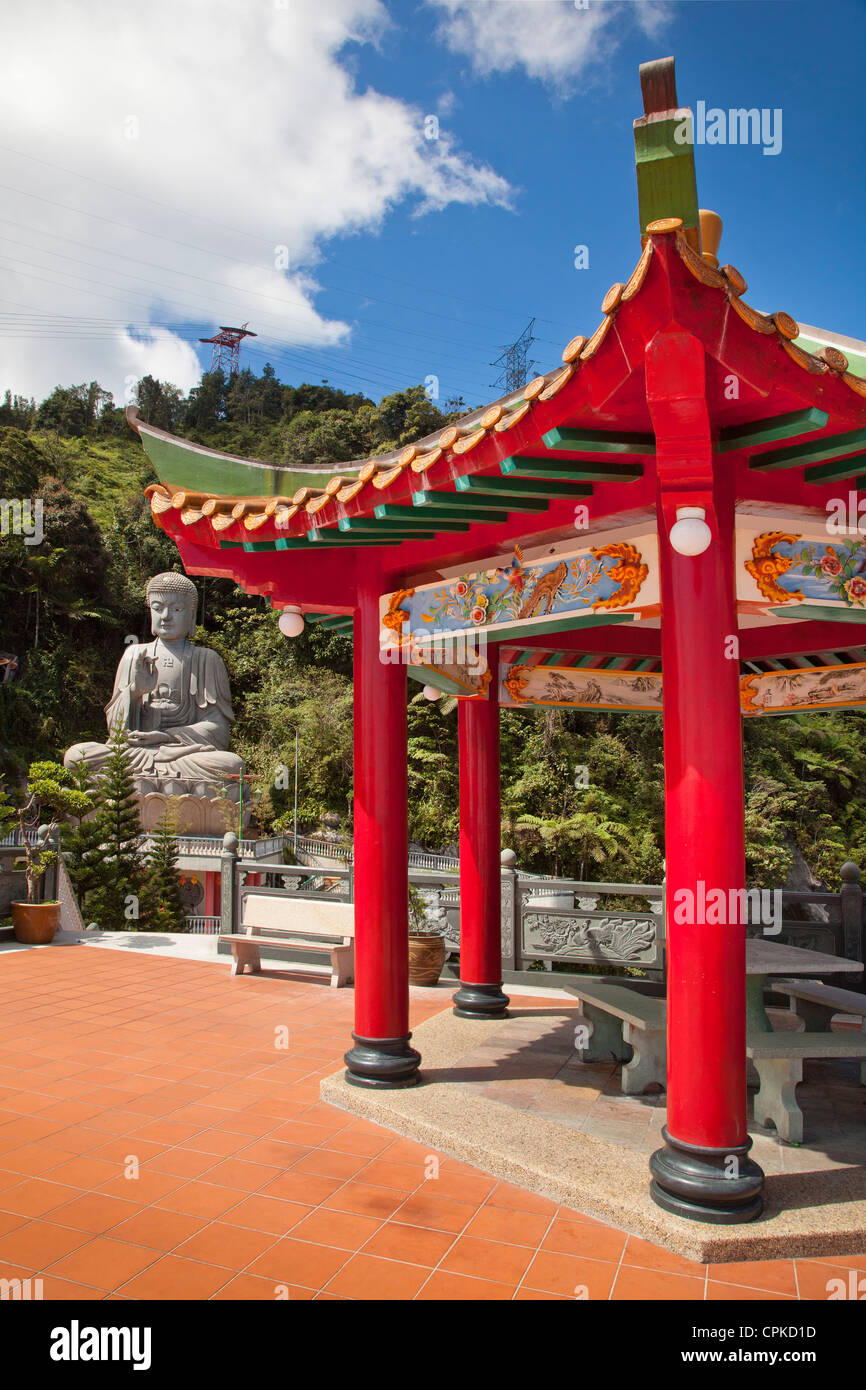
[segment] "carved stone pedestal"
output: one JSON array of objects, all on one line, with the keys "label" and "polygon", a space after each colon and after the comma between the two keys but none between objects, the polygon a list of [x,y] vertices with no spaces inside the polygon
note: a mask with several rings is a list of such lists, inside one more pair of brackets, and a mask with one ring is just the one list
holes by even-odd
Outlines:
[{"label": "carved stone pedestal", "polygon": [[[136,782],[136,789],[142,828],[146,832],[152,832],[169,805],[177,814],[177,833],[183,835],[221,836],[228,831],[237,831],[239,816],[238,795],[236,786],[227,791],[219,784],[193,784],[171,779],[157,788],[154,783]],[[243,827],[249,826],[252,808],[245,796],[243,810]]]}]

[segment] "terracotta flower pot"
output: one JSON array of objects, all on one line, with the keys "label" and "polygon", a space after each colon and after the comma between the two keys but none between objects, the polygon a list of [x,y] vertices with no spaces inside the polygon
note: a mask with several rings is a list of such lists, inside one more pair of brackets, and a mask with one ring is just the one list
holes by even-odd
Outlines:
[{"label": "terracotta flower pot", "polygon": [[445,959],[446,949],[444,938],[439,935],[415,934],[409,933],[409,984],[431,986],[438,982]]},{"label": "terracotta flower pot", "polygon": [[60,926],[60,902],[33,903],[20,901],[11,903],[11,912],[15,939],[22,944],[40,945],[49,944]]}]

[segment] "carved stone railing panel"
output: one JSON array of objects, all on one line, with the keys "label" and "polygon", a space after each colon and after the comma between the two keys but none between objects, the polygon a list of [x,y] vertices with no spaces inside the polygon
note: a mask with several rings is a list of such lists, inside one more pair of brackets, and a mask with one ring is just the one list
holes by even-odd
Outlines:
[{"label": "carved stone railing panel", "polygon": [[658,919],[650,913],[616,914],[573,912],[562,910],[533,911],[529,908],[523,914],[520,950],[522,956],[528,959],[565,960],[572,962],[653,968],[660,966],[661,957]]},{"label": "carved stone railing panel", "polygon": [[501,874],[501,901],[500,918],[502,969],[507,970],[515,970],[515,918],[516,896],[516,876],[512,871],[506,871]]}]

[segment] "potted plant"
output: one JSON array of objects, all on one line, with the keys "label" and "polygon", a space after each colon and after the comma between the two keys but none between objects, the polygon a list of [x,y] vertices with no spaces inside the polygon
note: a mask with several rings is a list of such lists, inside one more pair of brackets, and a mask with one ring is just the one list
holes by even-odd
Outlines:
[{"label": "potted plant", "polygon": [[[60,918],[60,900],[37,901],[38,883],[47,868],[57,862],[58,854],[48,847],[56,835],[60,814],[82,816],[92,809],[93,801],[89,793],[79,789],[71,772],[58,763],[43,761],[31,764],[26,789],[12,804],[4,789],[0,803],[0,831],[6,833],[16,820],[21,833],[23,855],[16,863],[16,868],[23,868],[27,885],[27,900],[10,903],[15,938],[23,944],[49,944],[56,933]],[[37,811],[41,815],[51,814],[44,837],[36,845],[29,843],[26,832]]]},{"label": "potted plant", "polygon": [[409,886],[409,984],[431,986],[438,983],[446,954],[444,932],[447,924],[444,911],[431,909],[423,894],[414,885]]}]

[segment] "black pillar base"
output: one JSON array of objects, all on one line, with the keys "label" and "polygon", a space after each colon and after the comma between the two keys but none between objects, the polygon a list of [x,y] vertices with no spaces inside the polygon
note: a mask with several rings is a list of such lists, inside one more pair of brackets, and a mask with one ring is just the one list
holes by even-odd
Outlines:
[{"label": "black pillar base", "polygon": [[364,1038],[352,1033],[355,1046],[343,1056],[347,1066],[345,1077],[347,1083],[361,1087],[387,1089],[405,1088],[416,1085],[420,1079],[418,1072],[421,1056],[417,1050],[409,1046],[410,1034],[398,1038],[382,1039]]},{"label": "black pillar base", "polygon": [[747,1156],[752,1143],[751,1137],[741,1146],[714,1148],[694,1145],[675,1139],[664,1126],[661,1133],[666,1146],[651,1155],[650,1166],[653,1177],[649,1191],[656,1204],[674,1215],[713,1224],[732,1224],[749,1222],[759,1216],[763,1207],[762,1193],[764,1177],[762,1169]]},{"label": "black pillar base", "polygon": [[498,1018],[505,1017],[510,1000],[502,991],[501,983],[493,984],[469,984],[461,981],[460,986],[453,996],[454,1007],[453,1012],[456,1016],[466,1018]]}]

